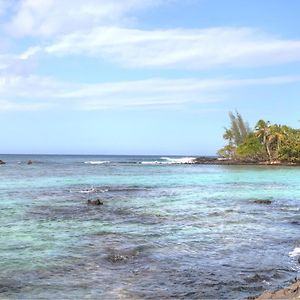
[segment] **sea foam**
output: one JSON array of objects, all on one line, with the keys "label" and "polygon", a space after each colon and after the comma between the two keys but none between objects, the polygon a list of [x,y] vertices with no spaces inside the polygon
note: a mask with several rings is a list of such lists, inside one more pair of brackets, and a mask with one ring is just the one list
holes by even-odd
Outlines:
[{"label": "sea foam", "polygon": [[300,248],[298,247],[296,247],[293,251],[289,252],[289,256],[294,257],[300,255]]},{"label": "sea foam", "polygon": [[111,162],[109,161],[86,161],[83,163],[88,164],[96,165],[101,164],[107,164]]},{"label": "sea foam", "polygon": [[191,164],[195,163],[195,158],[193,157],[172,158],[170,158],[172,157],[163,157],[159,158],[161,159],[160,161],[156,160],[157,161],[142,161],[141,164],[150,165],[155,165],[160,164],[158,165],[164,164],[168,165],[173,164]]},{"label": "sea foam", "polygon": [[195,163],[195,157],[190,157],[174,158],[166,157],[162,157],[160,158],[164,160],[168,163],[173,164],[190,164]]},{"label": "sea foam", "polygon": [[91,189],[86,189],[78,191],[81,193],[88,193],[86,194],[93,193],[103,193],[108,191],[108,189],[103,189],[93,188],[89,188]]}]

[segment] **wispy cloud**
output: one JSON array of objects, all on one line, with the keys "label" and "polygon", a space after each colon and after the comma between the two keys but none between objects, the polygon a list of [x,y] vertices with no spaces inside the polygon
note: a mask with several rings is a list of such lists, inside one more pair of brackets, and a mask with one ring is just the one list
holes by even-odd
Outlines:
[{"label": "wispy cloud", "polygon": [[150,30],[128,29],[117,27],[97,27],[92,30],[74,33],[60,37],[57,41],[44,48],[48,54],[65,55],[86,55],[111,60],[126,67],[137,68],[165,68],[188,69],[204,69],[218,67],[251,67],[286,63],[300,61],[300,41],[283,39],[270,36],[260,31],[249,28],[233,28],[223,27],[191,30],[187,29],[161,30]]},{"label": "wispy cloud", "polygon": [[4,54],[0,54],[0,75],[21,75],[32,74],[32,72],[35,68],[37,60],[38,53],[42,50],[38,47],[32,47],[20,54],[9,54],[11,53]]},{"label": "wispy cloud", "polygon": [[[131,12],[158,4],[161,0],[72,0],[21,0],[17,1],[13,1],[15,5],[15,13],[11,18],[6,25],[6,31],[15,36],[49,37],[68,33],[79,30],[87,30],[96,26],[102,25],[127,23],[126,21]],[[0,11],[8,7],[5,3],[13,0],[0,0]]]},{"label": "wispy cloud", "polygon": [[21,111],[19,112],[34,111],[40,111],[49,108],[49,104],[37,103],[20,103],[9,100],[0,100],[0,112],[16,112]]},{"label": "wispy cloud", "polygon": [[24,110],[37,110],[54,108],[84,110],[125,109],[148,107],[165,107],[185,105],[192,103],[203,103],[224,100],[224,91],[238,87],[254,85],[283,84],[300,81],[298,76],[269,77],[254,79],[237,79],[227,78],[202,80],[190,78],[173,80],[160,78],[155,79],[93,84],[61,82],[51,78],[45,78],[32,75],[38,57],[41,62],[45,56],[89,56],[99,60],[110,61],[124,67],[145,69],[149,68],[187,70],[202,70],[216,68],[227,68],[250,67],[281,64],[300,61],[300,41],[275,37],[259,30],[252,28],[221,27],[197,29],[185,29],[181,28],[165,30],[161,29],[146,30],[129,28],[128,21],[134,11],[157,5],[172,0],[88,0],[84,1],[78,0],[13,0],[8,6],[7,1],[0,0],[0,15],[11,9],[10,14],[6,15],[4,25],[7,33],[14,36],[22,45],[24,50],[16,54],[8,53],[0,53],[0,99],[3,111]]},{"label": "wispy cloud", "polygon": [[128,109],[133,109],[187,106],[192,103],[208,103],[218,101],[224,101],[227,91],[233,92],[235,88],[260,85],[273,85],[300,82],[300,76],[269,77],[254,79],[234,79],[230,78],[210,79],[203,80],[199,79],[181,79],[171,80],[155,78],[155,79],[109,83],[89,84],[78,84],[61,82],[48,78],[43,78],[35,76],[22,77],[20,76],[10,76],[6,77],[0,77],[0,105],[2,105],[0,111],[41,110],[50,109],[91,111],[113,109],[111,110]]},{"label": "wispy cloud", "polygon": [[[138,10],[147,8],[171,1],[153,0],[76,0],[72,1],[66,0],[13,0],[9,6],[6,1],[0,0],[0,14],[10,7],[14,7],[7,22],[3,25],[9,35],[16,37],[30,37],[29,49],[16,56],[23,60],[34,60],[35,55],[41,54],[45,55],[64,56],[74,55],[81,56],[89,56],[100,60],[111,61],[123,67],[133,68],[193,70],[202,70],[216,68],[244,68],[283,64],[300,61],[300,40],[287,39],[271,35],[267,33],[254,28],[224,27],[189,29],[178,28],[166,30],[160,29],[146,30],[128,27],[128,21],[134,14]],[[0,56],[0,66],[3,70],[4,61]]]}]

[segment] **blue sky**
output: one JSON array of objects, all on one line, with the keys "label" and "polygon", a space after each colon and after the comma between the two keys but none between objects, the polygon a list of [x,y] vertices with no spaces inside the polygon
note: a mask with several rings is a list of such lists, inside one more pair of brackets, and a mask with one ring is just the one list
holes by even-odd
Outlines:
[{"label": "blue sky", "polygon": [[223,127],[228,124],[228,112],[237,109],[252,126],[260,118],[300,128],[300,20],[298,16],[300,5],[299,0],[185,0],[11,0],[0,0],[0,99],[1,153],[124,154],[158,154],[197,155],[214,154],[222,145]]}]

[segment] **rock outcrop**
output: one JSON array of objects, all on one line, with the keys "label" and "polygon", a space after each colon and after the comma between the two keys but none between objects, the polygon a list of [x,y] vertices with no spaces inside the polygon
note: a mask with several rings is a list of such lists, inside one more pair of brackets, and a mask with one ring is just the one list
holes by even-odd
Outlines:
[{"label": "rock outcrop", "polygon": [[254,298],[255,299],[259,300],[268,299],[299,299],[300,295],[300,281],[298,280],[288,287],[280,290],[271,292],[272,291],[268,291],[264,293],[258,297]]},{"label": "rock outcrop", "polygon": [[271,200],[267,200],[259,199],[257,200],[255,200],[254,203],[259,204],[264,204],[269,205],[273,202]]},{"label": "rock outcrop", "polygon": [[88,205],[92,205],[96,206],[99,205],[103,205],[103,202],[99,199],[95,199],[97,200],[88,200],[87,203]]}]

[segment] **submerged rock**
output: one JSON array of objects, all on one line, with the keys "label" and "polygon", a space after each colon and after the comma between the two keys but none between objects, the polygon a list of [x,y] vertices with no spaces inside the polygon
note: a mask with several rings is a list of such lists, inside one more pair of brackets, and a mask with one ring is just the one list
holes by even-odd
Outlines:
[{"label": "submerged rock", "polygon": [[12,292],[19,292],[22,287],[22,283],[19,281],[12,279],[5,278],[1,277],[0,280],[0,295],[1,293]]},{"label": "submerged rock", "polygon": [[290,224],[293,225],[300,225],[300,221],[291,221]]},{"label": "submerged rock", "polygon": [[88,200],[87,203],[89,205],[103,205],[103,202],[99,199],[95,199],[97,200]]},{"label": "submerged rock", "polygon": [[268,205],[272,203],[272,202],[273,201],[269,200],[257,199],[259,200],[255,200],[254,203],[259,204],[267,204]]},{"label": "submerged rock", "polygon": [[110,262],[114,263],[123,262],[127,261],[129,257],[127,255],[115,254],[111,254],[113,255],[109,255],[107,258]]},{"label": "submerged rock", "polygon": [[0,160],[0,165],[6,164],[7,163],[2,160]]}]

